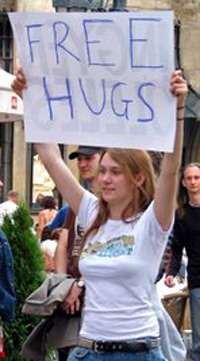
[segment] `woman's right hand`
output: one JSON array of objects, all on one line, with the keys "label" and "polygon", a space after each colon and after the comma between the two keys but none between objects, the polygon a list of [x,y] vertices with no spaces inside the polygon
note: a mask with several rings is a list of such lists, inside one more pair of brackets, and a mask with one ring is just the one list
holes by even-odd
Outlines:
[{"label": "woman's right hand", "polygon": [[76,312],[80,311],[81,303],[79,298],[80,294],[81,296],[82,290],[79,286],[78,288],[77,282],[74,282],[70,291],[69,292],[69,293],[63,302],[62,305],[63,311],[64,309],[66,313],[73,314]]},{"label": "woman's right hand", "polygon": [[16,76],[12,82],[11,87],[13,92],[14,92],[22,98],[22,91],[27,85],[26,79],[21,66],[17,66],[15,74]]}]

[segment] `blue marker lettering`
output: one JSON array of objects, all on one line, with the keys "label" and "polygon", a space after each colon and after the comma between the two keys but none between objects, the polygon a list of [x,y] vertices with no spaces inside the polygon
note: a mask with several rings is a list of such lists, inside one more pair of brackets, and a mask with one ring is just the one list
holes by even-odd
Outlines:
[{"label": "blue marker lettering", "polygon": [[115,115],[122,117],[125,116],[126,119],[129,120],[128,110],[129,104],[133,102],[132,100],[128,100],[122,99],[122,103],[126,104],[125,105],[124,110],[122,113],[117,112],[114,99],[115,99],[115,93],[117,89],[121,86],[126,85],[124,82],[118,82],[120,83],[116,83],[112,88],[111,95],[111,106],[113,111]]},{"label": "blue marker lettering", "polygon": [[100,115],[103,111],[105,106],[106,100],[106,93],[105,80],[103,79],[101,80],[102,86],[102,105],[100,109],[98,110],[94,110],[88,100],[84,89],[83,86],[82,81],[79,77],[79,83],[80,87],[83,97],[85,103],[89,109],[93,114]]},{"label": "blue marker lettering", "polygon": [[[143,43],[147,43],[148,41],[148,39],[135,39],[133,36],[133,23],[137,21],[150,22],[159,22],[162,20],[159,18],[133,18],[129,19],[130,37],[130,62],[131,68],[150,68],[159,69],[165,67],[162,65],[152,65],[134,64],[134,57],[133,44],[137,42]],[[145,59],[145,56],[144,57]]]},{"label": "blue marker lettering", "polygon": [[46,99],[48,103],[49,113],[50,119],[52,122],[53,118],[53,112],[51,103],[54,101],[60,101],[67,100],[69,105],[70,111],[70,116],[72,120],[73,118],[73,107],[72,96],[70,90],[69,80],[66,77],[66,83],[67,95],[66,95],[55,97],[50,96],[50,94],[47,86],[46,77],[43,77],[43,85],[46,97]]},{"label": "blue marker lettering", "polygon": [[91,27],[93,24],[102,23],[103,25],[106,23],[112,23],[113,21],[114,20],[102,19],[90,19],[86,20],[83,20],[83,27],[85,35],[86,49],[87,57],[89,66],[93,65],[100,66],[105,66],[112,67],[116,65],[113,63],[102,62],[94,61],[92,58],[92,44],[99,44],[102,42],[99,40],[90,40],[89,37],[88,31],[87,24],[91,24]]},{"label": "blue marker lettering", "polygon": [[[54,41],[55,50],[56,58],[56,63],[58,64],[60,63],[58,49],[60,48],[62,49],[75,59],[80,62],[80,59],[74,54],[65,47],[63,46],[65,45],[61,45],[66,39],[69,33],[69,29],[68,25],[64,22],[60,21],[53,23]],[[60,26],[64,27],[65,32],[62,38],[63,39],[58,40],[58,29]]]},{"label": "blue marker lettering", "polygon": [[31,63],[35,62],[34,61],[33,51],[32,44],[34,43],[38,43],[41,41],[37,39],[33,40],[31,40],[31,38],[30,33],[31,29],[36,28],[40,28],[45,24],[34,24],[32,25],[28,25],[26,26],[27,30],[27,34],[29,46],[30,55]]},{"label": "blue marker lettering", "polygon": [[152,83],[145,83],[141,84],[138,90],[138,96],[149,110],[150,110],[151,116],[150,118],[138,118],[137,121],[140,122],[148,122],[153,121],[154,117],[154,111],[152,107],[150,105],[144,98],[142,94],[143,89],[147,87],[152,87],[156,86]]}]

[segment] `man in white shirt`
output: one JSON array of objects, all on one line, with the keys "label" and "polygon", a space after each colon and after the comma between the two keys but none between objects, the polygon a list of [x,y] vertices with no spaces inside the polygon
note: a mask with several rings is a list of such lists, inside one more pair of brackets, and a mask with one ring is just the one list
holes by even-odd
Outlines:
[{"label": "man in white shirt", "polygon": [[7,201],[6,201],[1,204],[0,205],[0,226],[2,226],[5,215],[12,215],[16,210],[18,206],[17,204],[18,202],[19,194],[17,191],[11,190],[8,193],[7,197]]}]

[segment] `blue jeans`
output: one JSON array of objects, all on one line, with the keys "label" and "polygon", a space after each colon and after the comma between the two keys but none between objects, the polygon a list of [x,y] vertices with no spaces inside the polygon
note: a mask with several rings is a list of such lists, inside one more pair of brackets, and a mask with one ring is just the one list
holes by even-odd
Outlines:
[{"label": "blue jeans", "polygon": [[160,347],[155,347],[147,351],[139,352],[104,352],[100,351],[98,352],[94,351],[91,349],[86,347],[80,346],[81,347],[76,347],[71,353],[69,356],[68,361],[165,361],[166,359],[164,358]]},{"label": "blue jeans", "polygon": [[191,315],[192,331],[192,335],[194,354],[194,360],[196,361],[200,361],[200,288],[193,288],[195,289],[190,289],[190,303]]}]

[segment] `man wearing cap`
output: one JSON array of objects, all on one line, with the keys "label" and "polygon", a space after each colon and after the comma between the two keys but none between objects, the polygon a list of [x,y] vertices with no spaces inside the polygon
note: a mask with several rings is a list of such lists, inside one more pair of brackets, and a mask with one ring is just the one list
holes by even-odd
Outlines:
[{"label": "man wearing cap", "polygon": [[84,183],[85,188],[89,190],[94,193],[98,192],[97,191],[97,181],[96,177],[99,163],[100,155],[101,151],[102,153],[102,148],[97,147],[83,146],[79,146],[77,150],[71,153],[70,152],[69,159],[72,160],[76,158],[77,158],[77,164],[80,174],[81,177]]},{"label": "man wearing cap", "polygon": [[[85,188],[96,194],[98,189],[97,182],[97,176],[96,178],[99,163],[100,155],[103,149],[99,147],[82,146],[80,145],[77,150],[69,154],[69,159],[72,160],[77,158],[77,164],[80,176],[82,181]],[[67,204],[61,207],[54,219],[49,225],[50,232],[57,228],[62,227],[65,219],[69,211],[69,207]]]}]

